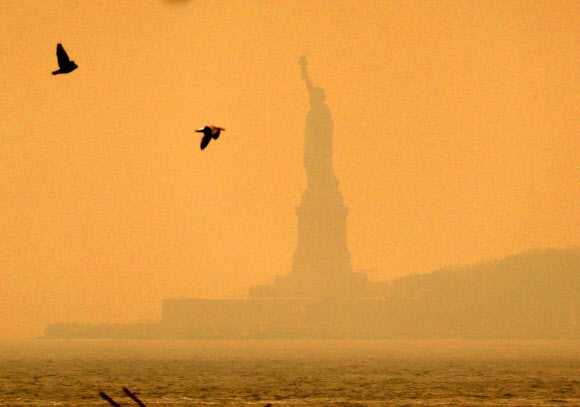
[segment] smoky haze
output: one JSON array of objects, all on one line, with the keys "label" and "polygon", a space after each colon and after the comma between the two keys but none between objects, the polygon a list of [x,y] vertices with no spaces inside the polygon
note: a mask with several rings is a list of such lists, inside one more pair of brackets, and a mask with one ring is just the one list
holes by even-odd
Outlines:
[{"label": "smoky haze", "polygon": [[[171,297],[246,298],[250,286],[270,283],[274,276],[291,272],[298,234],[295,210],[308,183],[303,164],[305,118],[310,106],[296,59],[306,52],[313,81],[323,87],[333,121],[333,164],[348,211],[347,236],[352,270],[370,269],[372,280],[388,280],[453,264],[468,264],[515,254],[537,247],[580,247],[578,202],[580,106],[578,41],[580,6],[577,1],[460,3],[449,1],[415,3],[347,0],[331,4],[301,1],[272,5],[264,1],[190,2],[155,1],[76,4],[63,0],[42,3],[24,0],[3,7],[2,48],[0,91],[2,95],[0,173],[2,223],[0,227],[0,294],[4,311],[0,319],[2,336],[39,336],[47,323],[62,321],[119,322],[159,319],[162,299]],[[61,42],[80,68],[69,74],[53,77],[56,44]],[[222,126],[228,130],[202,154],[195,129],[207,125]],[[188,3],[188,7],[170,7],[171,3]]]}]

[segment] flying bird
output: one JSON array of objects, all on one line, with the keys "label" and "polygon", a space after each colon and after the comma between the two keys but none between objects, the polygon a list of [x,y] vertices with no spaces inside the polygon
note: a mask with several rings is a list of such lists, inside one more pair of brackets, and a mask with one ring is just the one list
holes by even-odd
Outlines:
[{"label": "flying bird", "polygon": [[200,148],[201,146],[201,150],[205,149],[213,137],[213,139],[218,139],[219,136],[221,131],[225,131],[225,129],[220,127],[212,126],[205,126],[204,128],[198,129],[195,131],[203,133],[203,137],[202,138]]},{"label": "flying bird", "polygon": [[57,71],[52,72],[53,75],[70,73],[78,67],[75,62],[70,60],[66,52],[60,42],[57,46],[57,56],[59,68]]}]

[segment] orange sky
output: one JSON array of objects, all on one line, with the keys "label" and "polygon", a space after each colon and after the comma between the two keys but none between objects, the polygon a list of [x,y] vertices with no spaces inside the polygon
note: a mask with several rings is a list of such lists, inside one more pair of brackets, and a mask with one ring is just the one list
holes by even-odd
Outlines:
[{"label": "orange sky", "polygon": [[[334,165],[349,213],[348,242],[354,269],[374,269],[372,279],[379,280],[510,255],[534,248],[580,246],[580,88],[580,1],[388,1],[384,0],[288,1],[50,0],[9,0],[2,3],[0,78],[0,304],[0,336],[39,336],[48,322],[120,322],[159,318],[162,298],[181,296],[230,298],[247,296],[249,286],[289,272],[296,243],[297,221],[294,210],[307,183],[302,161],[304,119],[310,106],[297,61],[306,52],[314,85],[324,87],[334,120]],[[55,47],[60,41],[80,68],[68,75],[51,76],[56,67]],[[201,153],[195,128],[208,124],[222,125],[228,131]]]}]

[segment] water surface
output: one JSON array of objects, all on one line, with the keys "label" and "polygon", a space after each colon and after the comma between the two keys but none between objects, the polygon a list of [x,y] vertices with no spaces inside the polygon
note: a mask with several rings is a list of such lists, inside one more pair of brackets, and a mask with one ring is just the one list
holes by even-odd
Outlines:
[{"label": "water surface", "polygon": [[121,392],[124,385],[132,390],[149,406],[262,406],[270,402],[276,407],[333,406],[580,406],[580,341],[479,341],[459,340],[391,341],[322,340],[318,341],[170,341],[138,340],[38,340],[0,342],[0,406],[109,406],[97,393],[103,390],[123,406],[137,406]]}]

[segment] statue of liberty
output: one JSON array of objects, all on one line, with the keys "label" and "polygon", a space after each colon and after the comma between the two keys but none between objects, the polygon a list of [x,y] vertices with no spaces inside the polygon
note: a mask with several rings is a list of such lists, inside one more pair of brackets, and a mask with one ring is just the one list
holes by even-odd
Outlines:
[{"label": "statue of liberty", "polygon": [[332,188],[336,188],[338,184],[332,165],[332,155],[333,149],[332,145],[333,127],[333,122],[330,111],[325,102],[325,94],[323,89],[319,87],[314,87],[307,71],[307,64],[306,57],[302,56],[299,63],[309,96],[309,100],[311,106],[306,118],[305,129],[304,152],[304,166],[307,172],[308,184],[308,188],[313,190]]},{"label": "statue of liberty", "polygon": [[298,221],[296,249],[293,258],[292,272],[288,275],[277,277],[274,286],[266,287],[261,294],[257,288],[255,296],[278,298],[349,298],[355,295],[362,295],[364,285],[368,283],[367,275],[353,274],[347,243],[347,221],[348,209],[344,204],[332,163],[333,143],[333,122],[330,110],[325,102],[325,95],[322,88],[314,87],[308,74],[306,57],[302,56],[299,61],[302,77],[306,84],[310,102],[310,107],[305,122],[303,163],[307,174],[308,185],[302,196],[300,204],[296,209]]}]

